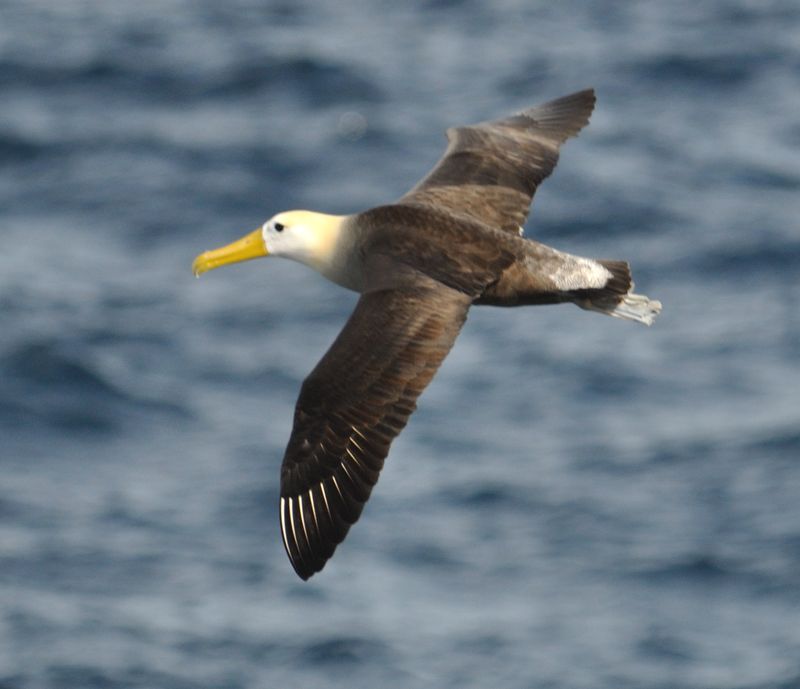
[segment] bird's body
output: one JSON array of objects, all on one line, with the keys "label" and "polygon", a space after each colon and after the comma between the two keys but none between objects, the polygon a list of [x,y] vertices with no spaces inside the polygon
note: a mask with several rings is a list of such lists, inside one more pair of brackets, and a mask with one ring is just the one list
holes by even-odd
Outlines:
[{"label": "bird's body", "polygon": [[629,268],[626,262],[589,259],[567,254],[520,236],[537,185],[550,174],[557,161],[559,145],[586,125],[595,101],[589,89],[502,120],[447,131],[451,145],[432,172],[399,201],[344,217],[304,211],[281,212],[253,233],[230,245],[197,257],[193,270],[197,274],[226,263],[267,255],[286,256],[310,266],[335,283],[362,294],[354,312],[327,353],[303,383],[282,468],[280,516],[283,541],[295,570],[304,580],[322,568],[358,517],[377,479],[392,442],[415,409],[417,399],[452,346],[471,305],[511,306],[571,302],[583,308],[650,325],[662,306],[633,292]]}]

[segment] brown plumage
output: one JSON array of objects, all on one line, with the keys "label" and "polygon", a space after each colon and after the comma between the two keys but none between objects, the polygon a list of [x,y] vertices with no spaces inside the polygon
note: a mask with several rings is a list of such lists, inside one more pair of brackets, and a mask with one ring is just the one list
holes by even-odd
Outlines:
[{"label": "brown plumage", "polygon": [[399,201],[445,209],[457,215],[467,215],[489,226],[519,235],[527,218],[532,200],[538,186],[553,170],[559,158],[559,146],[571,136],[575,136],[588,122],[596,101],[594,91],[590,88],[506,118],[476,125],[452,128],[447,131],[449,143],[446,152],[430,173]]},{"label": "brown plumage", "polygon": [[361,297],[355,310],[335,342],[303,384],[295,412],[294,424],[281,471],[281,518],[285,547],[298,574],[304,578],[321,568],[358,517],[377,480],[393,438],[400,433],[416,406],[416,399],[430,381],[455,340],[466,317],[471,300],[465,294],[432,282],[428,284],[368,292]]},{"label": "brown plumage", "polygon": [[448,150],[429,174],[397,202],[342,218],[304,211],[281,212],[242,240],[197,258],[194,267],[196,274],[223,264],[270,254],[281,255],[306,263],[336,283],[362,293],[357,306],[334,343],[302,385],[281,472],[280,522],[284,545],[297,574],[305,580],[323,567],[359,516],[379,476],[391,444],[416,407],[416,401],[451,348],[472,304],[507,306],[567,302],[613,316],[650,324],[661,308],[660,303],[632,293],[631,273],[626,262],[587,259],[567,254],[520,236],[537,186],[554,170],[561,144],[587,124],[595,102],[594,91],[586,90],[496,121],[450,129]]}]

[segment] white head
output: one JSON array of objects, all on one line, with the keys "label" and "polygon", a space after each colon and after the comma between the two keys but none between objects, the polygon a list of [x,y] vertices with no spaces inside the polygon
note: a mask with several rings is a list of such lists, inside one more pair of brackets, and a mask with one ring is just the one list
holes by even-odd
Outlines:
[{"label": "white head", "polygon": [[332,260],[336,243],[344,216],[333,216],[315,212],[298,210],[279,213],[268,220],[258,229],[230,244],[215,250],[205,252],[196,258],[193,264],[193,272],[197,276],[204,272],[223,265],[270,255],[281,256],[302,262],[323,273]]},{"label": "white head", "polygon": [[302,262],[316,268],[331,256],[342,218],[308,211],[297,210],[279,213],[271,218],[262,225],[261,231],[265,248],[269,255],[281,256]]}]

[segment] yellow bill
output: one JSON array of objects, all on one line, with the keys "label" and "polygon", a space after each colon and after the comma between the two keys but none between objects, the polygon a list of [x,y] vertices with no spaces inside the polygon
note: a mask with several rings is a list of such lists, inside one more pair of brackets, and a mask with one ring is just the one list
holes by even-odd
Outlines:
[{"label": "yellow bill", "polygon": [[192,265],[192,272],[197,277],[205,272],[224,265],[267,256],[268,252],[264,243],[261,227],[240,239],[218,249],[206,251],[195,258]]}]

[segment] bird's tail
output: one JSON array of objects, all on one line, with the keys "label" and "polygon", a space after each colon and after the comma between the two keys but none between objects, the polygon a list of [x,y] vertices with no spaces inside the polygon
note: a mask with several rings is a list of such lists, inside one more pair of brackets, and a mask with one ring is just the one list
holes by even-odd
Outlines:
[{"label": "bird's tail", "polygon": [[614,260],[598,260],[597,262],[607,269],[611,274],[605,286],[598,289],[575,290],[573,300],[575,304],[584,309],[598,312],[611,316],[642,323],[648,326],[652,324],[663,307],[659,301],[650,299],[646,296],[633,293],[633,284],[628,263]]}]

